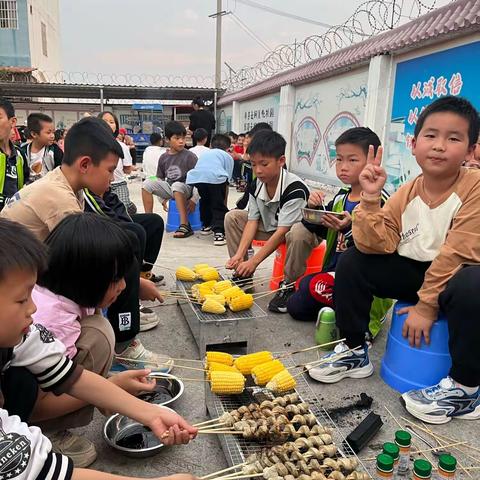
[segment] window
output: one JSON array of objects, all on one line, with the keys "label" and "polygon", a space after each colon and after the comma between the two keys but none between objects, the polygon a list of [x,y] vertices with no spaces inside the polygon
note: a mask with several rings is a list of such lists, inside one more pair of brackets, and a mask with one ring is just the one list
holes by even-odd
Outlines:
[{"label": "window", "polygon": [[18,29],[17,1],[18,0],[0,0],[0,29]]},{"label": "window", "polygon": [[48,56],[47,45],[47,37],[46,26],[42,21],[41,24],[41,29],[42,45],[42,49],[43,55],[47,57]]}]

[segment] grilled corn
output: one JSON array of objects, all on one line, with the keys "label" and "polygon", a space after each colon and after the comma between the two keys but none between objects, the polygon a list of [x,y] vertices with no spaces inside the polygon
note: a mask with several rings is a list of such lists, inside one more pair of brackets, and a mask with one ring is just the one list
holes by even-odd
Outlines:
[{"label": "grilled corn", "polygon": [[280,360],[276,359],[271,361],[255,366],[251,371],[252,378],[257,385],[262,386],[266,385],[276,374],[284,370],[285,367]]},{"label": "grilled corn", "polygon": [[214,292],[218,294],[218,293],[222,293],[225,290],[231,287],[232,287],[232,283],[228,280],[224,280],[216,283],[213,288]]},{"label": "grilled corn", "polygon": [[289,371],[285,369],[273,376],[271,380],[267,383],[266,388],[276,393],[284,393],[289,391],[295,388],[296,384],[295,378],[291,375]]},{"label": "grilled corn", "polygon": [[234,312],[245,310],[250,308],[253,306],[254,302],[253,296],[250,294],[241,294],[237,296],[230,299],[229,305],[230,309]]},{"label": "grilled corn", "polygon": [[203,312],[208,313],[218,314],[222,314],[226,312],[225,306],[216,301],[211,299],[206,299],[203,303],[201,308]]},{"label": "grilled corn", "polygon": [[219,363],[231,366],[235,363],[232,355],[228,353],[224,352],[214,351],[207,351],[205,357],[205,361],[207,369],[212,361],[214,363]]},{"label": "grilled corn", "polygon": [[245,385],[245,377],[240,373],[233,372],[229,371],[210,371],[211,392],[218,394],[239,394],[243,392]]},{"label": "grilled corn", "polygon": [[242,374],[247,375],[251,374],[252,369],[256,366],[273,360],[272,352],[267,351],[258,352],[241,356],[235,359],[234,364],[235,366]]},{"label": "grilled corn", "polygon": [[181,266],[177,268],[176,272],[176,276],[177,280],[184,281],[194,281],[197,277],[196,273],[192,270],[190,268],[183,266]]}]

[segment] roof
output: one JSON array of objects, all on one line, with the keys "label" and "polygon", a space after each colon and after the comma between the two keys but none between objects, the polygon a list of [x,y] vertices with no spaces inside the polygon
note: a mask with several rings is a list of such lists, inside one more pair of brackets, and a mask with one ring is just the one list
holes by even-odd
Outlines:
[{"label": "roof", "polygon": [[264,95],[278,91],[281,87],[288,84],[297,85],[311,82],[331,75],[335,72],[348,70],[367,63],[373,57],[378,55],[404,52],[416,48],[441,42],[447,39],[465,35],[480,30],[480,0],[459,0],[437,9],[410,22],[364,41],[345,48],[298,67],[279,74],[234,93],[225,95],[217,102],[220,107],[235,101],[239,101]]},{"label": "roof", "polygon": [[33,67],[28,67],[8,66],[0,66],[0,71],[4,72],[13,73],[31,73],[37,69]]}]

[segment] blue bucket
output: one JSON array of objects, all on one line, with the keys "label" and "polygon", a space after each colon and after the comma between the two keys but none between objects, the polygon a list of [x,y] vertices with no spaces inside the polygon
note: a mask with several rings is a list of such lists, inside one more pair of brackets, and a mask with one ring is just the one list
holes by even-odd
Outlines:
[{"label": "blue bucket", "polygon": [[394,308],[390,330],[388,334],[386,349],[382,360],[380,374],[382,378],[388,385],[401,393],[414,389],[419,389],[433,385],[437,383],[448,374],[451,367],[451,359],[448,346],[449,335],[447,319],[442,314],[433,325],[430,334],[430,345],[425,344],[423,337],[420,348],[411,347],[406,339],[402,335],[402,328],[408,314],[399,315],[397,310],[412,305],[402,302],[397,302]]},{"label": "blue bucket", "polygon": [[[168,210],[166,227],[166,231],[169,232],[176,231],[180,225],[180,216],[176,204],[175,200],[171,199],[169,202]],[[191,226],[194,231],[201,230],[202,226],[200,218],[199,201],[196,205],[195,211],[188,216],[189,222]]]}]

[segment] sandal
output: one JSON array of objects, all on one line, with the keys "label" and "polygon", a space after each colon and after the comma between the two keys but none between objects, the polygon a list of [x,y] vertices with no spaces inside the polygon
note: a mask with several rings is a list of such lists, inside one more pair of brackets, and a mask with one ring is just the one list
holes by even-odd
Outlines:
[{"label": "sandal", "polygon": [[186,238],[194,234],[193,230],[189,224],[181,224],[178,228],[174,233],[173,237],[176,238]]}]

